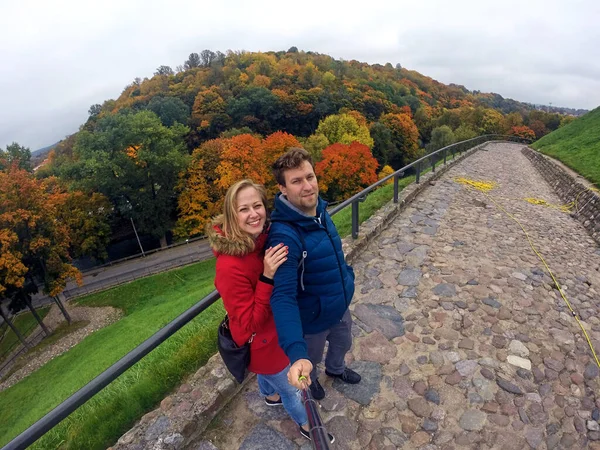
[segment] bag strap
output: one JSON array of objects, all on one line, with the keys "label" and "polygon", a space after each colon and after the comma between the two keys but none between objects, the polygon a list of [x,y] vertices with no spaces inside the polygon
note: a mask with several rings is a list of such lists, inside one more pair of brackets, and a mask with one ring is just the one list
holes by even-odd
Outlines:
[{"label": "bag strap", "polygon": [[[230,330],[229,319],[228,314],[226,314],[221,324],[223,327]],[[251,336],[247,342],[249,344],[253,342],[254,337],[256,334],[256,332],[253,332]]]}]

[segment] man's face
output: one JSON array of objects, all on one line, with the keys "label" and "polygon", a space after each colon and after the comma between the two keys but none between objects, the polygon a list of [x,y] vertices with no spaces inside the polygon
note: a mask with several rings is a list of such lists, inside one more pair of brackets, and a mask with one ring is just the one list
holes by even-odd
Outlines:
[{"label": "man's face", "polygon": [[312,216],[316,215],[316,209],[318,201],[318,185],[316,176],[312,167],[308,161],[304,161],[300,167],[293,169],[289,169],[284,172],[285,186],[279,185],[280,190],[294,206],[306,214]]}]

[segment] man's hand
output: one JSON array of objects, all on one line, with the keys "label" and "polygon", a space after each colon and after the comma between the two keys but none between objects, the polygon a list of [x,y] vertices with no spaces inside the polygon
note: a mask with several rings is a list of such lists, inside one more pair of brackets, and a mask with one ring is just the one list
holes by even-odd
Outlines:
[{"label": "man's hand", "polygon": [[304,382],[307,386],[311,384],[310,374],[313,368],[311,361],[307,359],[300,359],[295,362],[290,368],[288,372],[288,380],[289,384],[299,389],[303,389],[304,387],[303,383],[298,379],[301,377],[305,377],[306,379]]}]

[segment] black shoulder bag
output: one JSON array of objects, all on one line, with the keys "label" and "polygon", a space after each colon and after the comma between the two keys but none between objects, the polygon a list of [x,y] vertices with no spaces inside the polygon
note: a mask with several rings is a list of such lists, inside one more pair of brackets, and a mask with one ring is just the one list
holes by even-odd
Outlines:
[{"label": "black shoulder bag", "polygon": [[250,362],[250,345],[255,335],[254,332],[247,343],[240,347],[233,340],[229,325],[229,318],[227,314],[220,324],[218,331],[218,350],[227,368],[234,378],[241,384],[247,375],[247,368]]}]

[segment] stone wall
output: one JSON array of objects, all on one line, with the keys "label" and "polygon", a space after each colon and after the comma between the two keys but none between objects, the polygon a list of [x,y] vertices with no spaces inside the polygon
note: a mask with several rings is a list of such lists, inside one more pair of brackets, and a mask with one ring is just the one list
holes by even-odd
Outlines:
[{"label": "stone wall", "polygon": [[528,158],[543,177],[553,188],[561,200],[566,203],[574,202],[574,207],[571,216],[579,220],[597,243],[600,244],[600,196],[595,192],[578,182],[562,168],[551,159],[532,149],[524,147],[521,152]]},{"label": "stone wall", "polygon": [[[197,448],[194,444],[215,416],[241,389],[253,376],[248,377],[241,386],[231,377],[221,360],[220,355],[216,354],[201,368],[181,385],[176,392],[167,396],[156,409],[144,415],[134,427],[122,436],[110,450],[174,449]],[[387,226],[395,216],[414,200],[417,195],[429,186],[451,166],[480,149],[484,148],[487,144],[482,144],[448,161],[446,165],[438,166],[435,171],[422,175],[419,184],[412,183],[400,192],[398,203],[389,202],[375,214],[361,225],[358,239],[354,239],[350,236],[343,239],[343,247],[348,261],[351,262],[359,252]]]}]

